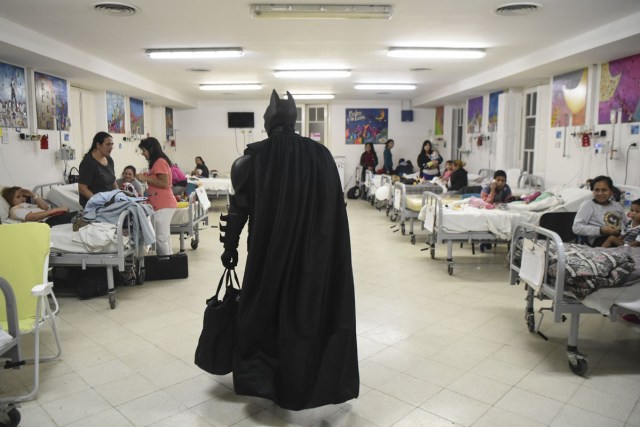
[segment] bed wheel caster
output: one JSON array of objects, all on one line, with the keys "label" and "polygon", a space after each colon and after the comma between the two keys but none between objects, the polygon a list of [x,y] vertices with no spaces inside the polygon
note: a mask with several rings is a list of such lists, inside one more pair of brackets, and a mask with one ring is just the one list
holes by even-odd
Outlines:
[{"label": "bed wheel caster", "polygon": [[146,273],[144,268],[141,268],[138,273],[136,280],[136,284],[139,285],[140,285],[144,284],[145,280]]},{"label": "bed wheel caster", "polygon": [[588,364],[586,359],[584,355],[580,353],[574,353],[568,355],[569,361],[568,359],[568,364],[571,371],[575,374],[580,376],[584,376],[588,369]]},{"label": "bed wheel caster", "polygon": [[435,249],[434,245],[431,245],[430,252],[431,259],[434,259],[435,257]]},{"label": "bed wheel caster", "polygon": [[405,225],[403,222],[401,225],[401,234],[404,236],[406,233]]},{"label": "bed wheel caster", "polygon": [[196,249],[198,248],[199,243],[200,242],[196,240],[192,240],[191,243],[191,248],[195,250]]},{"label": "bed wheel caster", "polygon": [[108,296],[110,308],[113,309],[115,309],[116,305],[116,301],[115,292],[110,292]]},{"label": "bed wheel caster", "polygon": [[411,235],[411,244],[415,245],[416,241],[416,237],[415,235]]},{"label": "bed wheel caster", "polygon": [[[21,419],[21,415],[17,408],[13,407],[13,408],[7,411],[3,409],[4,413],[0,413],[0,427],[15,427],[19,425]],[[11,406],[13,405],[8,405]]]},{"label": "bed wheel caster", "polygon": [[448,266],[448,274],[451,275],[453,274],[453,266],[454,265],[450,264]]},{"label": "bed wheel caster", "polygon": [[525,317],[528,330],[531,334],[535,332],[535,317],[533,312],[531,311],[532,312],[527,312]]}]

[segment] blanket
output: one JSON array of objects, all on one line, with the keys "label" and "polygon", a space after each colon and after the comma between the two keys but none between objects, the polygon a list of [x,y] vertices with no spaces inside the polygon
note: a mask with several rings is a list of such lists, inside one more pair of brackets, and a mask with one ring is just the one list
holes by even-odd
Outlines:
[{"label": "blanket", "polygon": [[[600,289],[627,286],[631,281],[627,280],[628,276],[634,271],[635,265],[634,259],[627,251],[613,250],[602,248],[592,248],[588,246],[566,243],[565,248],[565,291],[571,292],[580,300]],[[549,265],[548,272],[550,280],[555,280],[555,275],[557,263],[557,252],[553,246],[549,257]]]}]

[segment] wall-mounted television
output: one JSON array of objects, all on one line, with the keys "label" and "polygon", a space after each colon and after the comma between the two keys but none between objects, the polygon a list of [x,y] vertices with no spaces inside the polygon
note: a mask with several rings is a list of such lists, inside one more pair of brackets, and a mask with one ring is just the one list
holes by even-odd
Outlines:
[{"label": "wall-mounted television", "polygon": [[228,128],[254,128],[254,112],[228,112]]}]

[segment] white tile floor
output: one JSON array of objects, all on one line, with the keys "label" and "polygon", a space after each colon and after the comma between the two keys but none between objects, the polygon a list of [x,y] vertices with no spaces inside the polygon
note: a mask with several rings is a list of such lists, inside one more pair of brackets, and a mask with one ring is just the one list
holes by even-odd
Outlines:
[{"label": "white tile floor", "polygon": [[[188,251],[190,274],[187,280],[150,282],[138,287],[117,288],[118,308],[110,311],[105,296],[86,301],[62,297],[59,321],[64,347],[63,359],[41,366],[41,388],[36,400],[22,404],[23,427],[69,426],[215,426],[219,425],[408,426],[640,426],[640,332],[624,322],[613,323],[599,315],[582,316],[580,349],[589,355],[589,378],[576,377],[568,369],[564,351],[568,324],[553,324],[549,316],[542,325],[549,342],[527,332],[524,320],[524,292],[521,286],[509,287],[504,246],[488,253],[472,255],[469,247],[455,249],[455,275],[447,275],[444,248],[438,248],[434,261],[407,237],[391,231],[389,219],[363,201],[349,201],[357,312],[361,386],[360,398],[345,404],[298,412],[281,410],[265,400],[234,395],[230,376],[216,377],[202,372],[192,362],[200,329],[205,299],[211,295],[221,270],[219,259],[221,249],[216,228],[202,231],[200,248]],[[24,392],[33,375],[31,366],[18,371],[0,371],[0,396]],[[47,331],[42,342],[49,348],[54,342]],[[217,203],[210,214],[214,224],[221,204]]]}]

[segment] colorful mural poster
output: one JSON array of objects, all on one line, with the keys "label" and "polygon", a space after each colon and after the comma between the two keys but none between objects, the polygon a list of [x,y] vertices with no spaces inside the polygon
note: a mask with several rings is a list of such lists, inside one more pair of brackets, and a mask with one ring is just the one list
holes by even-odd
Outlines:
[{"label": "colorful mural poster", "polygon": [[553,77],[552,84],[551,126],[551,127],[582,126],[585,124],[585,119],[587,95],[588,67]]},{"label": "colorful mural poster", "polygon": [[37,127],[40,129],[69,131],[68,107],[67,84],[66,80],[38,72],[34,72]]},{"label": "colorful mural poster", "polygon": [[439,106],[441,107],[436,107],[435,112],[435,136],[440,136],[444,135],[444,106]]},{"label": "colorful mural poster", "polygon": [[345,136],[346,144],[385,143],[389,137],[388,134],[388,108],[364,109],[354,109],[346,108],[346,123]]},{"label": "colorful mural poster", "polygon": [[143,101],[133,98],[129,98],[130,104],[130,111],[131,131],[132,135],[142,135],[144,132],[144,105]]},{"label": "colorful mural poster", "polygon": [[166,140],[168,141],[174,136],[173,119],[173,112],[172,108],[165,107],[165,114],[166,136]]},{"label": "colorful mural poster", "polygon": [[[601,71],[599,95],[599,103],[598,124],[607,124],[612,123],[612,119],[617,119],[617,121],[622,123],[635,122],[640,122],[640,54],[612,61],[601,65]],[[612,110],[617,112],[612,114]]]},{"label": "colorful mural poster", "polygon": [[106,93],[107,101],[107,110],[108,132],[112,133],[121,134],[125,133],[125,99],[123,95],[108,92]]},{"label": "colorful mural poster", "polygon": [[10,127],[15,128],[24,127],[28,127],[27,101],[25,79],[25,72],[24,68],[0,62],[0,127]]},{"label": "colorful mural poster", "polygon": [[470,99],[468,101],[467,133],[472,134],[476,133],[480,133],[482,128],[483,104],[483,97],[481,96],[476,98]]},{"label": "colorful mural poster", "polygon": [[489,105],[488,128],[488,132],[497,132],[498,114],[498,105],[499,95],[504,92],[501,90],[491,93],[490,92],[489,101]]}]

